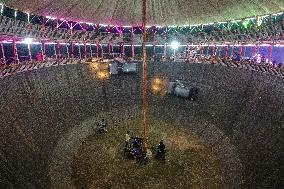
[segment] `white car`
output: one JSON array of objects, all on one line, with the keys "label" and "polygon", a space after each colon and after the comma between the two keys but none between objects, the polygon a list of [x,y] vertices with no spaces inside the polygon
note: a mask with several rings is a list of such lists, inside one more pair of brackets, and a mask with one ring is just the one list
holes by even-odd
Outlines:
[{"label": "white car", "polygon": [[122,68],[122,72],[125,73],[136,73],[137,71],[137,63],[127,63],[123,64]]},{"label": "white car", "polygon": [[197,99],[198,91],[199,89],[195,87],[187,87],[182,83],[178,80],[177,80],[173,82],[169,82],[168,89],[168,94],[171,95],[183,98],[192,100],[196,100]]},{"label": "white car", "polygon": [[113,75],[123,74],[126,73],[137,73],[137,63],[123,63],[116,61],[115,61],[110,64],[109,65],[110,74]]}]

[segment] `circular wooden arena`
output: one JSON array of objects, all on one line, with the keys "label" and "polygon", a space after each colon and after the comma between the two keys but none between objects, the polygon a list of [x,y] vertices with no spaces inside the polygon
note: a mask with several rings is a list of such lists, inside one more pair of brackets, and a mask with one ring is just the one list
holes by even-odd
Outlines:
[{"label": "circular wooden arena", "polygon": [[[176,79],[184,80],[185,85],[197,86],[200,90],[197,102],[150,92],[148,105],[149,123],[149,142],[154,152],[159,141],[163,138],[168,150],[165,165],[154,159],[149,165],[139,165],[133,160],[125,159],[123,155],[124,137],[127,129],[134,135],[142,136],[142,107],[141,74],[112,76],[105,82],[99,81],[89,64],[77,64],[39,69],[3,78],[0,83],[1,91],[1,176],[1,188],[150,188],[218,188],[249,188],[257,186],[264,188],[275,188],[279,186],[282,151],[283,134],[281,127],[283,123],[283,85],[278,78],[260,73],[208,64],[190,64],[183,62],[163,62],[150,65],[149,79],[160,77],[166,78],[170,81]],[[97,123],[103,117],[109,122],[109,132],[101,135],[93,134]]]}]

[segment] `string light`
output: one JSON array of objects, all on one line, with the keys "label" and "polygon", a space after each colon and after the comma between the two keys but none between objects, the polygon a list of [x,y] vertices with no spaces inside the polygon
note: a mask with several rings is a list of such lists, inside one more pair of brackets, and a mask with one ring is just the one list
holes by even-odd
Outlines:
[{"label": "string light", "polygon": [[179,42],[175,41],[174,40],[171,44],[171,48],[173,48],[175,50],[179,48],[180,44]]},{"label": "string light", "polygon": [[30,22],[30,13],[27,13],[28,21],[29,24]]},{"label": "string light", "polygon": [[31,44],[33,41],[33,39],[31,38],[25,38],[23,42],[27,44]]},{"label": "string light", "polygon": [[[156,26],[156,28],[165,28],[174,29],[175,32],[177,32],[177,29],[184,28],[188,28],[192,31],[190,32],[195,32],[202,31],[205,25],[206,26],[215,26],[217,23],[217,27],[222,28],[227,28],[231,29],[235,24],[237,27],[241,27],[248,28],[255,24],[255,25],[259,26],[263,24],[263,21],[267,19],[271,16],[275,21],[278,16],[284,14],[283,10],[282,12],[274,13],[270,15],[267,14],[254,17],[244,18],[243,20],[235,19],[237,20],[226,21],[211,23],[199,24],[187,25],[175,26],[177,25],[163,26]],[[109,24],[99,24],[99,26],[104,27],[115,27],[130,28],[134,26],[127,25],[121,26],[117,26]],[[2,16],[3,14],[5,5],[1,3],[0,4],[0,10]],[[93,23],[85,22],[77,22],[77,24],[82,24],[84,23],[91,26],[95,25]],[[51,16],[46,16],[46,18],[52,20],[56,20],[56,18]],[[16,9],[14,13],[15,19],[18,15],[17,10]],[[30,13],[27,13],[28,17],[28,22],[30,22]],[[67,23],[69,22],[68,21],[64,19],[61,20],[63,20]],[[146,26],[146,28],[150,28],[153,26]],[[75,26],[71,27],[68,27],[71,29]],[[256,22],[253,21],[256,20]]]},{"label": "string light", "polygon": [[1,15],[3,15],[4,7],[4,5],[2,4],[0,4],[1,8]]},{"label": "string light", "polygon": [[56,20],[56,18],[50,16],[46,16],[46,18],[52,20]]}]

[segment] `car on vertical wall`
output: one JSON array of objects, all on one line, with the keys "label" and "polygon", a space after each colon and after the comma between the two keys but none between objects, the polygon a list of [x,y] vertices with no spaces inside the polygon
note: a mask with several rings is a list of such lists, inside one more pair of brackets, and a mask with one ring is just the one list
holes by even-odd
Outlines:
[{"label": "car on vertical wall", "polygon": [[127,62],[123,60],[117,59],[114,60],[114,61],[109,64],[109,68],[111,76],[112,75],[117,75],[124,74],[137,73],[137,63]]},{"label": "car on vertical wall", "polygon": [[137,71],[137,63],[126,63],[122,64],[121,71],[122,69],[122,73],[136,73]]},{"label": "car on vertical wall", "polygon": [[169,82],[168,87],[168,91],[166,92],[170,95],[182,98],[187,99],[194,101],[196,101],[198,97],[199,89],[196,87],[185,86],[180,80],[174,80],[176,81]]}]

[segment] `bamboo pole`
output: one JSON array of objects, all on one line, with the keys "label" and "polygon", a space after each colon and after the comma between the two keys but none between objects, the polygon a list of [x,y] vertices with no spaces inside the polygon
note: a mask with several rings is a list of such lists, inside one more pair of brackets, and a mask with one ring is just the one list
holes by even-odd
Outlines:
[{"label": "bamboo pole", "polygon": [[143,123],[144,131],[143,142],[143,146],[144,150],[146,150],[147,144],[147,131],[148,127],[147,112],[147,83],[148,85],[147,78],[147,66],[146,57],[147,59],[146,50],[146,45],[147,35],[146,30],[147,18],[146,11],[147,1],[145,0],[143,0],[143,14],[142,18],[143,22],[142,24],[143,34],[143,41],[142,45],[143,51]]}]

